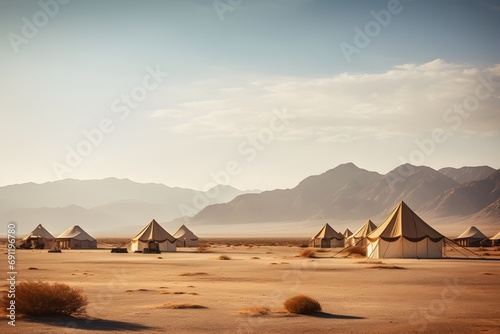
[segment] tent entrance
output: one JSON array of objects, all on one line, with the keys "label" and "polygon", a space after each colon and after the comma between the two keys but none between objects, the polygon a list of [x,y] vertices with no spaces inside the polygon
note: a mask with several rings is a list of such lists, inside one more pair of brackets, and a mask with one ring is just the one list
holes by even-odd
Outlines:
[{"label": "tent entrance", "polygon": [[148,246],[144,248],[143,253],[161,253],[160,248],[160,246],[158,242],[152,241],[148,241],[147,245]]}]

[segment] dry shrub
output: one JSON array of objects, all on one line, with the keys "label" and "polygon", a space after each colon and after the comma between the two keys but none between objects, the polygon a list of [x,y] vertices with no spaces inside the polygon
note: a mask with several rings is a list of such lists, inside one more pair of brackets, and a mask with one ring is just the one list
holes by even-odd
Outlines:
[{"label": "dry shrub", "polygon": [[209,252],[209,247],[211,246],[207,245],[203,244],[204,245],[199,245],[196,250],[199,253],[205,253]]},{"label": "dry shrub", "polygon": [[321,311],[321,307],[320,303],[316,300],[308,296],[303,295],[299,295],[286,300],[284,303],[285,308],[291,313],[300,314],[306,314]]},{"label": "dry shrub", "polygon": [[348,248],[347,251],[352,254],[358,254],[356,255],[366,256],[366,247],[358,246],[352,246]]},{"label": "dry shrub", "polygon": [[255,257],[251,257],[251,259],[256,260],[261,258],[259,257],[253,256]]},{"label": "dry shrub", "polygon": [[271,310],[269,307],[265,306],[256,306],[240,311],[239,313],[244,315],[255,316],[266,316],[271,314]]},{"label": "dry shrub", "polygon": [[310,258],[315,258],[316,256],[316,251],[314,249],[310,248],[306,248],[306,249],[301,250],[297,256],[299,257]]},{"label": "dry shrub", "polygon": [[218,259],[221,260],[231,260],[231,257],[227,255],[223,254],[219,256]]},{"label": "dry shrub", "polygon": [[192,273],[185,273],[178,275],[181,276],[203,276],[208,275],[208,273],[202,272],[196,272]]},{"label": "dry shrub", "polygon": [[[71,287],[65,284],[59,283],[55,283],[51,284],[46,282],[38,281],[19,282],[16,286],[16,313],[19,314],[35,316],[42,316],[83,314],[88,303],[87,297],[81,289]],[[5,310],[9,305],[10,301],[5,294],[0,300],[0,304]]]},{"label": "dry shrub", "polygon": [[165,304],[159,307],[160,308],[179,309],[206,309],[207,307],[198,304],[182,303],[171,303],[169,304]]},{"label": "dry shrub", "polygon": [[372,269],[405,269],[407,268],[403,267],[392,265],[379,265],[370,267]]}]

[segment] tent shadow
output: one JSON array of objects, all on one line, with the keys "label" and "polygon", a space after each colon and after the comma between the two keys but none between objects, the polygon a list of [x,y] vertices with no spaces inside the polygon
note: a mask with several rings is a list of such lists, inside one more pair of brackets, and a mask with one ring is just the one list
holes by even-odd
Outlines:
[{"label": "tent shadow", "polygon": [[54,326],[77,329],[105,331],[138,331],[155,329],[154,327],[128,322],[110,320],[95,318],[80,318],[69,316],[62,316],[58,317],[24,317],[23,320],[36,323],[41,323]]},{"label": "tent shadow", "polygon": [[367,319],[364,317],[352,316],[346,315],[342,315],[329,313],[321,312],[314,312],[306,314],[308,316],[326,319],[339,319],[354,320]]}]

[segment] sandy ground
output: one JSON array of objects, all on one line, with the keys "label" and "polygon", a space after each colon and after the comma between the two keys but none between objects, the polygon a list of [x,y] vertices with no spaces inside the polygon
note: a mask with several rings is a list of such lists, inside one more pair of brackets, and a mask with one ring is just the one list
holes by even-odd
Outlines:
[{"label": "sandy ground", "polygon": [[[49,253],[45,250],[19,250],[17,254],[18,280],[37,279],[53,282],[62,282],[83,288],[89,298],[88,318],[18,319],[15,331],[4,319],[0,323],[0,333],[82,333],[86,332],[103,333],[295,333],[500,333],[500,312],[499,303],[500,281],[500,260],[445,259],[439,260],[383,259],[382,263],[368,262],[361,258],[331,258],[335,251],[317,253],[321,258],[312,259],[295,257],[301,248],[281,246],[237,246],[215,245],[209,253],[197,253],[192,249],[182,249],[175,253],[149,254],[113,254],[108,250],[67,250],[60,253]],[[286,314],[283,307],[283,300],[299,294],[306,294],[318,300],[322,305],[323,313],[307,316]],[[240,314],[243,310],[266,305],[274,311],[271,315],[255,316]],[[161,307],[173,303],[187,303],[207,307],[202,309],[172,309]],[[218,260],[220,254],[228,254],[232,260]],[[0,269],[7,272],[4,259]],[[390,269],[386,266],[396,266],[404,269]]]}]

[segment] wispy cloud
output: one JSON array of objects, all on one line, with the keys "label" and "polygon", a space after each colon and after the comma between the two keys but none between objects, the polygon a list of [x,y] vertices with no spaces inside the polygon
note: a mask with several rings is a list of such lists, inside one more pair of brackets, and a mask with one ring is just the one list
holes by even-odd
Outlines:
[{"label": "wispy cloud", "polygon": [[[237,94],[227,99],[228,88],[221,83],[211,82],[201,88],[213,99],[201,100],[190,100],[177,104],[179,109],[191,115],[175,126],[175,132],[203,137],[210,136],[224,137],[245,136],[254,133],[266,125],[266,119],[273,109],[287,107],[297,118],[286,132],[280,134],[282,140],[309,140],[321,142],[335,141],[342,142],[368,138],[381,139],[420,135],[444,124],[443,115],[445,111],[472,94],[479,83],[479,76],[494,75],[498,80],[500,65],[483,70],[464,64],[452,64],[439,58],[424,64],[406,64],[395,66],[384,72],[376,73],[343,73],[332,77],[312,78],[270,78],[262,77],[237,86]],[[477,133],[498,132],[500,102],[498,98],[494,97],[481,102],[479,108],[465,121],[459,131]]]}]

